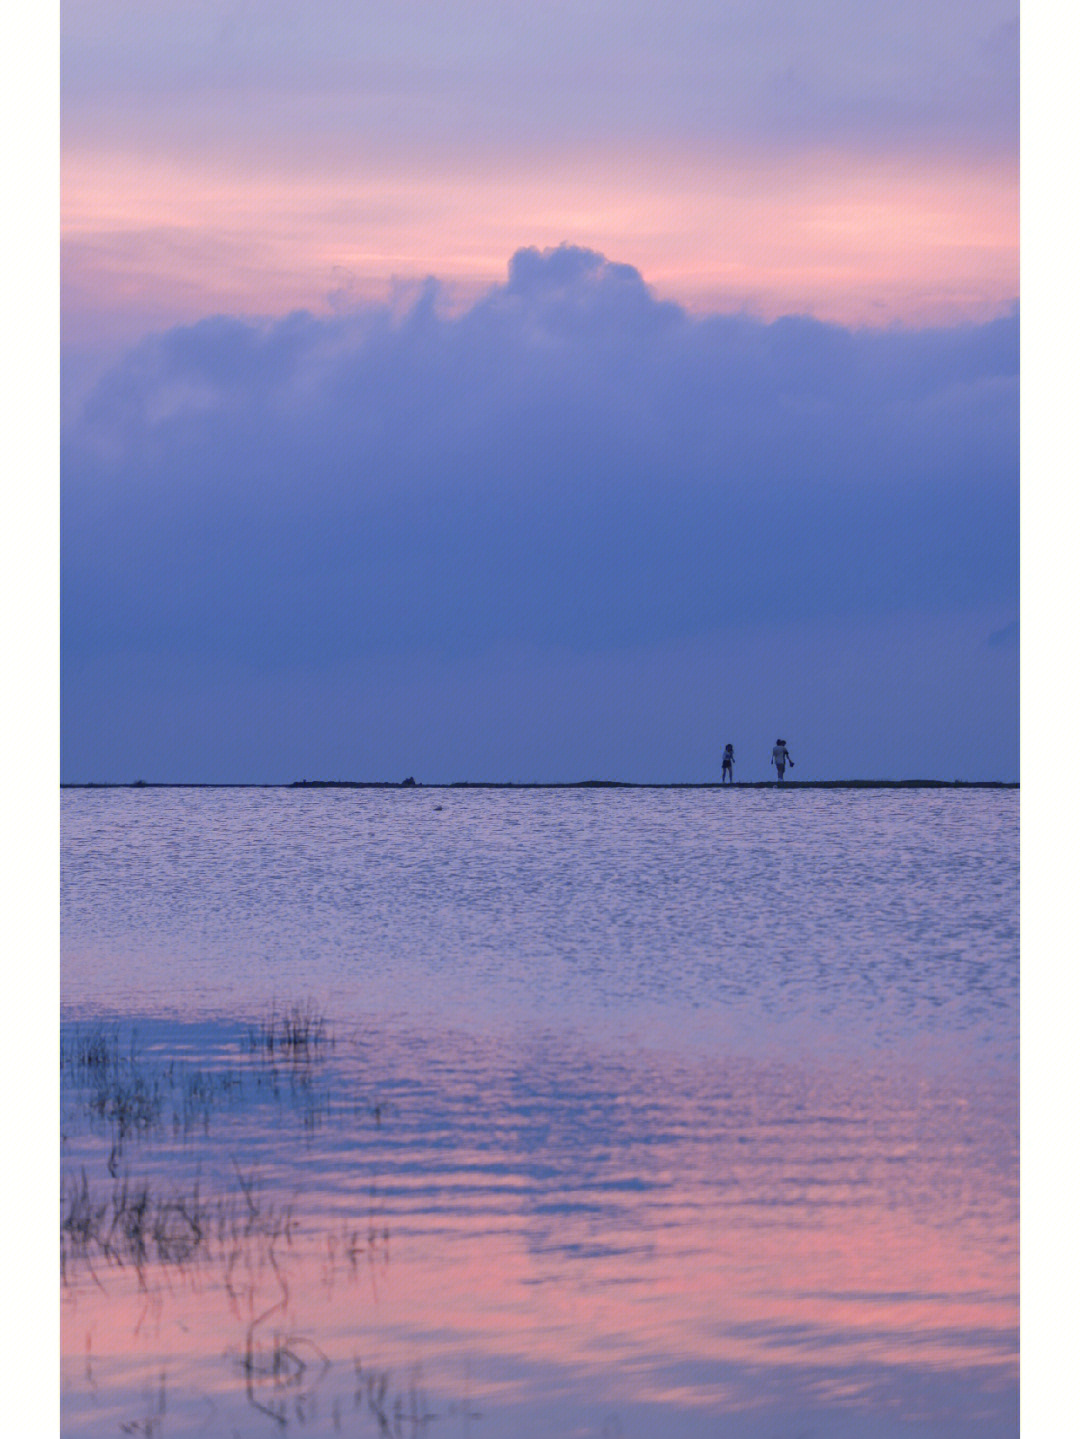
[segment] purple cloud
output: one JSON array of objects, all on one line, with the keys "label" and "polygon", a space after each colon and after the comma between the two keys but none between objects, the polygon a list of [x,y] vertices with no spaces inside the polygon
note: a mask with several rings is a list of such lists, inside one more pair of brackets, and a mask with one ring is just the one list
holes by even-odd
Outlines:
[{"label": "purple cloud", "polygon": [[[942,332],[851,331],[795,318],[767,324],[731,315],[698,320],[652,296],[636,271],[581,249],[516,254],[507,281],[458,318],[440,317],[434,283],[403,317],[375,307],[325,321],[301,313],[261,326],[221,317],[145,339],[105,376],[64,430],[63,616],[70,730],[79,727],[80,694],[121,657],[131,686],[143,664],[165,685],[170,672],[273,676],[301,666],[325,676],[341,665],[476,664],[494,652],[596,658],[652,647],[693,646],[752,627],[831,626],[836,633],[936,616],[944,624],[969,614],[982,637],[1013,620],[1017,603],[1018,317]],[[1012,756],[1016,739],[1005,714],[997,749]]]}]

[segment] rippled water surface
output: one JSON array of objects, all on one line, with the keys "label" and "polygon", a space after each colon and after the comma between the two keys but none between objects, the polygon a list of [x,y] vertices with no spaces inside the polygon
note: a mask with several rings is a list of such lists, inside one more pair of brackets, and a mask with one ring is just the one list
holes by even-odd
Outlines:
[{"label": "rippled water surface", "polygon": [[1003,1435],[1017,1432],[1017,793],[1013,791],[107,790],[63,792],[62,1293],[65,1434],[613,1436]]}]

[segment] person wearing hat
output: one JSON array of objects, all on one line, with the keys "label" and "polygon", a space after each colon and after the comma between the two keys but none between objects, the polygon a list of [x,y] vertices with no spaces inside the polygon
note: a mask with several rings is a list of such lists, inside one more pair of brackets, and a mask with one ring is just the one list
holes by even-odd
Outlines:
[{"label": "person wearing hat", "polygon": [[725,747],[722,759],[722,771],[721,782],[724,783],[725,775],[728,783],[733,783],[733,765],[734,757],[732,744],[728,743]]},{"label": "person wearing hat", "polygon": [[783,782],[786,765],[794,765],[787,748],[786,743],[783,739],[778,739],[772,753],[772,764],[776,767],[778,775],[778,783]]}]

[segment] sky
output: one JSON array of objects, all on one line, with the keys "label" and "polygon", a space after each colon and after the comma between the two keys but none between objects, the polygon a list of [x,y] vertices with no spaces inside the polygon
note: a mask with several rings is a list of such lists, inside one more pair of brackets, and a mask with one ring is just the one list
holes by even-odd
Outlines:
[{"label": "sky", "polygon": [[581,0],[536,6],[516,0],[323,0],[302,5],[291,0],[65,0],[62,35],[64,322],[67,335],[88,341],[215,313],[270,314],[385,296],[396,282],[437,274],[462,304],[504,277],[509,256],[523,246],[583,245],[638,268],[659,291],[698,312],[747,308],[764,317],[801,312],[847,324],[933,323],[988,319],[1007,310],[1017,296],[1018,18],[1014,0],[912,0],[886,5],[847,0],[686,0],[665,9],[646,0]]},{"label": "sky", "polygon": [[62,23],[62,778],[66,780],[705,780],[717,778],[723,743],[735,744],[737,779],[764,779],[776,736],[786,737],[798,777],[1017,778],[1019,364],[1016,5],[682,4],[670,13],[648,4],[196,4],[67,2]]}]

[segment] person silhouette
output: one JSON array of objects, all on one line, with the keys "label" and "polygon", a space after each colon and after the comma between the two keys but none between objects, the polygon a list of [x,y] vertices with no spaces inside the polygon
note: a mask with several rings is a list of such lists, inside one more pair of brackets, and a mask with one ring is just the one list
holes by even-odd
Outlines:
[{"label": "person silhouette", "polygon": [[786,742],[782,739],[778,739],[772,753],[772,764],[776,767],[778,776],[777,784],[782,783],[784,778],[785,767],[789,765],[793,767],[793,761],[787,749]]},{"label": "person silhouette", "polygon": [[723,783],[726,775],[727,782],[733,783],[733,766],[734,760],[733,745],[729,742],[725,747],[722,760],[722,777],[721,782]]}]

